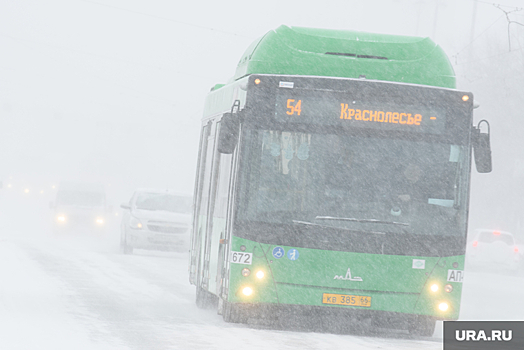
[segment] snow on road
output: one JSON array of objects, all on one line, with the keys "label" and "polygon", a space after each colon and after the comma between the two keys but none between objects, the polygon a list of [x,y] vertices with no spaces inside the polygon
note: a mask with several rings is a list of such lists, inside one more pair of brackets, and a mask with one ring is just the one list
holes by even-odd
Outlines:
[{"label": "snow on road", "polygon": [[[106,237],[84,235],[55,237],[36,231],[31,234],[3,228],[0,232],[0,349],[231,349],[239,347],[255,349],[441,349],[442,323],[438,323],[433,338],[414,338],[403,332],[381,333],[365,336],[302,331],[225,323],[215,310],[199,310],[194,303],[194,288],[188,281],[186,253],[174,253],[138,251],[133,255],[121,255],[118,248],[118,234]],[[524,278],[501,274],[472,273],[466,273],[461,314],[461,319],[478,320],[515,320],[524,318],[524,299],[521,292],[524,288]]]},{"label": "snow on road", "polygon": [[240,346],[251,349],[348,349],[441,349],[440,339],[419,339],[396,333],[371,336],[360,336],[261,328],[253,325],[228,324],[213,310],[199,310],[194,303],[194,288],[188,282],[186,254],[139,251],[134,255],[121,255],[115,241],[98,241],[96,237],[23,237],[4,234],[0,239],[0,348],[4,349],[229,349]]}]

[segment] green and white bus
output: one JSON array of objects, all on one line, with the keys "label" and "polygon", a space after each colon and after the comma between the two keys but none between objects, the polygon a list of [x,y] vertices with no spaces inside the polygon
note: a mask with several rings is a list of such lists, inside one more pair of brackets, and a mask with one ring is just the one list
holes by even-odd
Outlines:
[{"label": "green and white bus", "polygon": [[280,319],[292,314],[336,319],[343,323],[408,329],[415,334],[432,335],[436,320],[455,320],[459,314],[465,256],[472,149],[479,173],[492,171],[489,135],[473,125],[473,94],[456,90],[454,72],[444,51],[428,38],[424,38],[281,26],[254,42],[243,55],[231,82],[214,86],[205,103],[195,188],[194,219],[190,251],[190,282],[196,286],[197,306],[218,305],[218,312],[229,322],[247,322],[249,318]]}]

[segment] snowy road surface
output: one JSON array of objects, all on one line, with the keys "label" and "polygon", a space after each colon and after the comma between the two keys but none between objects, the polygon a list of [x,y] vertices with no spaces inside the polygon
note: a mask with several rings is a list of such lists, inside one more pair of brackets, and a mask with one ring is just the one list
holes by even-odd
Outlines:
[{"label": "snowy road surface", "polygon": [[[232,349],[240,347],[252,349],[441,349],[442,323],[438,324],[433,338],[414,338],[402,333],[391,333],[362,336],[263,328],[249,325],[227,324],[212,310],[199,310],[194,303],[194,287],[187,282],[187,254],[139,251],[134,255],[119,254],[117,234],[105,239],[83,235],[75,237],[52,237],[48,234],[23,234],[4,229],[0,237],[0,349]],[[477,274],[471,273],[466,277],[461,318],[466,319],[522,319],[524,312],[524,279],[519,277]]]}]

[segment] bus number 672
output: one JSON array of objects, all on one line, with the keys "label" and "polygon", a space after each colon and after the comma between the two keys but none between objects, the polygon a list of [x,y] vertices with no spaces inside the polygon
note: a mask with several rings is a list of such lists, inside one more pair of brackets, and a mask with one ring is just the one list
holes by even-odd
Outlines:
[{"label": "bus number 672", "polygon": [[251,265],[252,263],[252,253],[240,252],[231,252],[231,262],[234,263],[243,264],[247,264]]}]

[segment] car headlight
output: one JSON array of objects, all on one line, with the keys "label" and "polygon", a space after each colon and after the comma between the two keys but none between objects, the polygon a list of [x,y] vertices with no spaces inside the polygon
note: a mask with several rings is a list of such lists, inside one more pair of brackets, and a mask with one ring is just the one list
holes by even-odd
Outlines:
[{"label": "car headlight", "polygon": [[141,229],[143,227],[141,221],[139,219],[132,216],[131,215],[129,222],[130,227],[134,229]]},{"label": "car headlight", "polygon": [[57,216],[56,221],[59,223],[63,223],[67,220],[66,219],[65,215],[61,214]]},{"label": "car headlight", "polygon": [[105,221],[104,220],[102,217],[97,217],[96,220],[96,224],[101,225],[103,225]]}]

